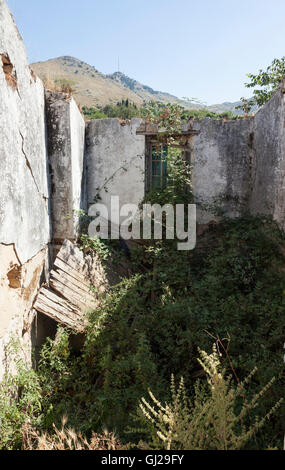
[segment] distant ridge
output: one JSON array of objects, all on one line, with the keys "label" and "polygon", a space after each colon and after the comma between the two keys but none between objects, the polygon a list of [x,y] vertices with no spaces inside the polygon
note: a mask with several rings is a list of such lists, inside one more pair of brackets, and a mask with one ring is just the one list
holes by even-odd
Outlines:
[{"label": "distant ridge", "polygon": [[[157,91],[129,77],[121,72],[117,72],[107,75],[102,74],[94,67],[76,58],[69,56],[63,56],[43,62],[32,63],[31,67],[40,78],[46,82],[53,82],[57,85],[69,83],[74,91],[74,97],[79,105],[91,107],[102,106],[109,104],[115,104],[123,99],[134,103],[139,106],[146,102],[153,100],[165,103],[177,103],[189,109],[198,109],[203,107],[201,105],[182,100],[175,96],[165,92]],[[231,111],[235,114],[241,114],[234,109],[240,103],[226,103],[208,106],[206,108],[214,112],[218,112]]]}]

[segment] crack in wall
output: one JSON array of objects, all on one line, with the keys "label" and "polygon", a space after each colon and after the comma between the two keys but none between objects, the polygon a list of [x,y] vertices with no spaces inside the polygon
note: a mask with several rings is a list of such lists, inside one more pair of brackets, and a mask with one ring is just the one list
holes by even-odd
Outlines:
[{"label": "crack in wall", "polygon": [[[0,243],[0,247],[9,247],[13,249],[13,252],[16,259],[10,261],[9,265],[6,272],[3,272],[3,279],[7,278],[8,282],[10,288],[15,290],[22,289],[18,295],[22,296],[24,300],[28,300],[31,292],[36,289],[36,283],[39,282],[37,291],[43,283],[47,282],[48,276],[48,272],[45,267],[48,266],[48,245],[47,245],[30,258],[23,263],[19,259],[16,248],[14,243],[8,244]],[[25,280],[28,272],[28,268],[34,261],[34,260],[41,255],[45,255],[42,262],[39,263],[34,269],[32,277],[28,285],[25,285]]]},{"label": "crack in wall", "polygon": [[12,247],[16,258],[20,266],[23,266],[32,261],[41,253],[45,251],[47,246],[48,246],[48,242],[46,245],[46,246],[41,249],[35,254],[29,258],[23,263],[21,261],[16,248],[15,243],[8,243],[0,242],[0,246],[8,247]]},{"label": "crack in wall", "polygon": [[15,244],[16,243],[8,243],[0,242],[0,245],[7,247],[13,247],[14,253],[20,266],[24,265],[21,263],[23,262],[21,262],[18,254],[17,251]]},{"label": "crack in wall", "polygon": [[[19,326],[19,331],[16,332],[17,336],[28,332],[35,317],[35,311],[33,308],[36,296],[42,284],[48,281],[49,264],[48,257],[48,244],[27,260],[22,263],[20,262],[14,242],[9,244],[0,242],[1,258],[4,262],[5,268],[1,270],[0,277],[1,294],[6,293],[1,298],[2,313],[5,317],[7,321],[3,330],[3,323],[0,322],[0,333],[8,331],[12,321],[16,318],[22,322]],[[4,315],[3,312],[3,301],[4,303]],[[10,318],[9,313],[12,312]]]},{"label": "crack in wall", "polygon": [[24,155],[26,164],[29,170],[35,185],[38,193],[42,199],[43,199],[45,208],[48,214],[48,202],[47,204],[48,199],[44,194],[40,192],[38,185],[34,176],[32,168],[26,153],[25,152],[24,148],[25,140],[21,132],[22,131],[19,131],[22,141],[22,148],[21,148],[23,155]]}]

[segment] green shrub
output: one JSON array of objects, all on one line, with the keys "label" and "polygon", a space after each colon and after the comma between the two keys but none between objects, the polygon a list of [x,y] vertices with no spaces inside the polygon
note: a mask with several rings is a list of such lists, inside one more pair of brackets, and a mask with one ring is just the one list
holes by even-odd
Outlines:
[{"label": "green shrub", "polygon": [[[222,367],[240,381],[244,380],[251,369],[259,368],[247,388],[250,396],[257,395],[274,376],[275,382],[252,411],[248,426],[252,426],[257,416],[264,416],[284,394],[284,377],[283,346],[285,329],[284,308],[284,257],[281,249],[284,245],[284,236],[271,220],[247,217],[234,220],[224,220],[220,224],[211,226],[199,239],[196,249],[191,252],[178,252],[173,241],[162,241],[138,247],[132,254],[134,275],[111,289],[110,293],[102,297],[100,305],[91,314],[82,353],[75,355],[70,349],[68,331],[60,328],[54,341],[48,340],[42,351],[38,371],[19,368],[19,376],[12,378],[6,377],[0,388],[2,434],[1,446],[9,448],[20,446],[20,430],[28,415],[39,428],[50,430],[53,423],[59,426],[63,415],[67,415],[71,427],[89,437],[93,431],[100,432],[105,428],[118,431],[121,438],[136,443],[147,438],[144,429],[125,434],[126,429],[134,427],[134,414],[141,396],[150,388],[160,402],[170,401],[168,386],[170,374],[183,376],[190,400],[194,398],[197,381],[206,382],[197,364],[198,346],[209,354],[214,337],[220,349]],[[283,405],[277,414],[264,424],[263,431],[245,444],[248,449],[282,448],[285,414]],[[19,387],[22,393],[13,400],[8,400],[6,390]]]},{"label": "green shrub", "polygon": [[[160,402],[170,401],[168,385],[170,375],[183,376],[190,399],[195,397],[198,377],[205,381],[197,364],[198,346],[209,354],[214,339],[221,354],[221,362],[226,375],[233,374],[237,382],[243,381],[254,368],[259,368],[248,386],[248,392],[252,397],[264,390],[263,398],[253,410],[247,424],[250,429],[257,417],[265,415],[283,397],[285,385],[283,351],[285,328],[284,306],[285,302],[284,235],[270,219],[257,217],[245,217],[236,219],[224,219],[218,224],[212,224],[199,240],[194,251],[177,251],[177,240],[149,240],[131,250],[128,271],[133,274],[100,298],[100,304],[89,316],[85,342],[81,354],[75,355],[70,349],[68,332],[60,327],[54,341],[48,340],[41,353],[41,358],[37,372],[19,371],[19,377],[14,378],[11,387],[22,389],[21,394],[12,402],[5,394],[5,385],[1,387],[2,412],[3,446],[15,446],[20,438],[20,423],[24,422],[29,411],[36,423],[49,431],[53,423],[59,428],[63,415],[68,415],[70,425],[74,430],[90,437],[93,431],[100,433],[106,426],[110,431],[117,430],[122,440],[127,427],[133,427],[133,417],[141,397],[149,387]],[[146,196],[153,202],[191,203],[190,169],[176,151],[169,151],[168,185],[164,189]],[[264,424],[263,433],[241,444],[249,449],[282,448],[285,414],[283,406],[278,414],[270,417],[270,421]],[[170,135],[175,136],[181,127],[183,108],[177,105],[164,106],[155,104],[149,107],[148,117],[166,128]],[[83,246],[96,250],[103,261],[112,259],[116,271],[116,247],[83,236]],[[145,429],[127,435],[135,443],[145,436]],[[174,145],[176,140],[172,137],[166,140],[167,145]],[[265,388],[274,376],[274,386],[269,389]],[[123,107],[129,110],[130,104],[122,103]],[[32,373],[35,380],[26,379]]]},{"label": "green shrub", "polygon": [[[151,404],[145,398],[141,398],[140,410],[144,418],[153,425],[153,433],[163,442],[163,447],[169,450],[240,450],[257,433],[278,409],[283,402],[283,397],[271,408],[264,417],[258,419],[248,427],[245,423],[252,410],[256,408],[257,404],[274,383],[274,378],[258,393],[249,402],[245,397],[245,387],[251,380],[255,373],[256,369],[242,382],[237,385],[233,385],[231,378],[225,376],[225,371],[221,369],[220,358],[215,343],[214,345],[212,355],[200,350],[201,357],[198,361],[207,375],[208,385],[207,389],[202,387],[199,382],[196,384],[194,397],[192,402],[188,399],[183,378],[181,378],[179,386],[176,390],[174,376],[171,380],[171,403],[161,404],[149,389]],[[153,442],[157,447],[157,439]]]},{"label": "green shrub", "polygon": [[14,372],[10,373],[6,372],[0,384],[0,449],[10,450],[20,448],[22,444],[22,426],[28,422],[33,426],[40,426],[43,418],[42,407],[42,393],[40,381],[37,374],[26,362],[19,353],[20,345],[12,339],[8,349],[8,354],[7,358],[10,366],[14,365]]}]

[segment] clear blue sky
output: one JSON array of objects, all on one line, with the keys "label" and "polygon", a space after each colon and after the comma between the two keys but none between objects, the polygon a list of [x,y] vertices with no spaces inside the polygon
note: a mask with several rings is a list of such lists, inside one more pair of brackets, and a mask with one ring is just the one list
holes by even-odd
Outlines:
[{"label": "clear blue sky", "polygon": [[7,0],[25,42],[30,62],[40,61],[64,55],[74,56],[94,66],[103,73],[116,72],[119,55],[121,71],[145,84],[157,89],[175,94],[180,98],[184,96],[198,98],[210,104],[237,100],[242,96],[250,97],[250,91],[243,86],[247,73],[256,71],[269,65],[274,58],[285,56],[285,0],[101,0]]}]

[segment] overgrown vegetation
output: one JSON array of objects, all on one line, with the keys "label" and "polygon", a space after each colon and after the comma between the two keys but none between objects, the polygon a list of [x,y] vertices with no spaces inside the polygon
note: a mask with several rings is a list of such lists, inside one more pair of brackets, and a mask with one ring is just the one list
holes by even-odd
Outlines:
[{"label": "overgrown vegetation", "polygon": [[[130,252],[131,275],[101,298],[100,305],[90,314],[84,345],[80,355],[71,349],[68,330],[59,327],[55,340],[49,338],[42,349],[37,371],[29,371],[20,361],[18,377],[6,376],[0,389],[0,448],[19,448],[22,444],[23,427],[28,419],[36,435],[44,433],[48,441],[57,442],[57,435],[52,435],[54,427],[60,429],[63,416],[68,416],[70,428],[90,441],[93,433],[116,432],[122,442],[143,448],[165,446],[151,423],[147,423],[139,410],[139,404],[149,388],[157,404],[170,403],[174,392],[168,386],[171,373],[178,379],[183,376],[183,384],[174,397],[182,398],[188,403],[179,414],[181,421],[171,439],[177,446],[191,448],[238,448],[255,449],[282,448],[285,416],[284,405],[275,413],[285,388],[283,350],[285,328],[284,307],[284,235],[272,221],[266,218],[245,216],[238,219],[222,219],[219,224],[211,224],[199,239],[194,251],[177,251],[177,240],[149,240],[132,248]],[[168,169],[168,186],[146,196],[150,201],[183,203],[192,202],[192,194],[189,186],[190,168],[174,148]],[[153,107],[149,112],[149,119],[156,121],[171,134],[181,126],[181,110],[176,104],[169,108]],[[215,379],[204,366],[215,341],[221,366],[214,392],[212,383],[207,385],[206,376]],[[84,244],[92,249],[98,250],[98,244],[84,236]],[[202,367],[197,361],[200,347],[205,352]],[[161,135],[162,142],[173,146],[174,140]],[[204,417],[197,425],[196,419],[200,410],[206,410]],[[223,441],[216,436],[221,424],[224,430]],[[193,435],[194,420],[197,426],[198,444]],[[242,415],[246,431],[237,422]],[[103,263],[107,255],[106,250],[101,247]],[[209,356],[217,366],[217,357]],[[262,423],[262,433],[257,432]]]},{"label": "overgrown vegetation", "polygon": [[86,450],[90,451],[99,450],[123,450],[127,446],[123,446],[114,434],[104,431],[101,435],[93,433],[89,440],[74,430],[67,427],[67,419],[65,416],[62,421],[62,425],[59,430],[55,425],[51,433],[44,432],[40,433],[38,430],[33,428],[29,423],[25,423],[22,429],[22,444],[23,450],[37,450],[41,451],[46,450],[66,451],[73,450],[79,451]]},{"label": "overgrown vegetation", "polygon": [[[247,418],[249,425],[254,426],[256,415],[265,416],[284,394],[284,377],[283,348],[285,324],[284,317],[284,259],[280,248],[285,245],[283,236],[272,222],[262,219],[243,218],[235,220],[225,220],[219,225],[214,225],[202,236],[194,252],[180,252],[163,242],[137,248],[132,254],[135,274],[111,291],[91,315],[84,347],[81,355],[75,355],[70,348],[68,332],[60,328],[55,340],[48,340],[41,353],[41,359],[37,371],[21,370],[19,375],[11,384],[21,392],[9,401],[7,393],[11,389],[10,380],[2,383],[0,400],[1,448],[18,448],[21,444],[21,425],[28,419],[40,430],[51,430],[53,423],[59,427],[63,415],[68,415],[70,426],[88,437],[93,432],[100,432],[105,428],[116,431],[122,440],[135,442],[152,440],[151,430],[133,421],[139,401],[149,387],[161,402],[169,401],[168,388],[170,372],[178,378],[183,375],[189,398],[193,396],[197,379],[203,380],[203,372],[197,363],[198,347],[210,353],[214,336],[219,346],[223,368],[235,376],[236,383],[245,379],[253,368],[259,368],[247,388],[247,397],[253,397],[275,376],[275,383],[264,395],[258,405]],[[264,424],[263,431],[249,441],[245,448],[282,448],[285,415],[283,407]],[[128,425],[132,430],[126,435]]]},{"label": "overgrown vegetation", "polygon": [[27,422],[31,422],[36,427],[41,425],[42,421],[42,398],[43,400],[41,385],[37,372],[33,370],[27,365],[16,341],[12,339],[7,351],[7,360],[10,366],[14,363],[15,373],[7,372],[0,384],[0,449],[5,449],[10,450],[16,448],[21,448],[22,442],[22,428]]},{"label": "overgrown vegetation", "polygon": [[117,117],[118,118],[124,120],[130,119],[134,117],[141,117],[141,111],[135,103],[131,103],[128,99],[119,101],[116,105],[109,104],[103,107],[93,108],[83,107],[82,109],[85,116],[88,120],[95,119],[109,118],[113,118]]},{"label": "overgrown vegetation", "polygon": [[[168,109],[170,105],[154,101],[149,103],[146,103],[140,107],[133,103],[130,103],[129,100],[123,100],[115,105],[110,104],[103,107],[92,108],[84,107],[82,109],[85,117],[89,120],[107,118],[116,118],[127,120],[136,117],[147,118],[149,112],[149,108],[156,106],[159,110]],[[208,110],[206,107],[204,108],[189,110],[181,106],[174,104],[182,109],[182,119],[186,120],[192,117],[193,118],[201,119],[207,117],[215,119],[225,119],[227,120],[239,118],[230,111],[226,111],[222,113],[216,113]]]},{"label": "overgrown vegetation", "polygon": [[[249,403],[244,396],[245,385],[253,378],[256,368],[244,381],[233,387],[230,377],[225,377],[225,373],[220,366],[220,359],[216,344],[214,344],[212,355],[200,350],[201,359],[198,360],[207,375],[208,385],[207,389],[197,382],[193,402],[189,401],[182,377],[176,390],[174,376],[171,377],[171,402],[162,405],[150,391],[151,404],[143,397],[139,406],[143,415],[152,425],[157,436],[164,444],[166,450],[209,450],[213,449],[224,450],[237,450],[242,448],[263,426],[277,410],[283,402],[283,398],[262,418],[258,420],[247,429],[244,422],[258,402],[274,382],[273,378]],[[241,403],[235,407],[237,401]]]}]

